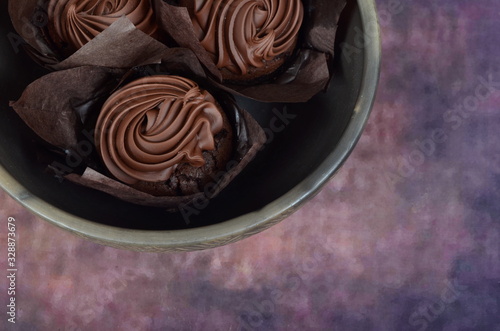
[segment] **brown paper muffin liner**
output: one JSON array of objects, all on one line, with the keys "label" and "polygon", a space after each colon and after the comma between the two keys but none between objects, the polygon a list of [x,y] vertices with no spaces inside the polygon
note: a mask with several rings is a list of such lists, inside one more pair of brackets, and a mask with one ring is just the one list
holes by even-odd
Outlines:
[{"label": "brown paper muffin liner", "polygon": [[8,7],[11,20],[16,31],[25,41],[25,50],[41,65],[52,70],[62,70],[82,66],[100,66],[114,68],[130,68],[136,66],[160,62],[162,53],[169,47],[138,29],[134,25],[127,17],[123,16],[85,45],[70,56],[65,56],[62,50],[58,49],[52,45],[48,36],[48,18],[47,9],[49,0],[9,0]]},{"label": "brown paper muffin liner", "polygon": [[[347,0],[302,0],[305,8],[305,17],[301,33],[302,37],[292,61],[282,70],[271,79],[254,85],[238,85],[223,81],[220,72],[196,37],[187,8],[179,5],[177,0],[151,0],[159,29],[179,46],[192,50],[203,65],[212,83],[229,92],[264,102],[305,102],[326,88],[331,78],[329,63],[334,54],[334,44],[338,21],[341,13]],[[126,68],[160,62],[161,56],[168,46],[136,28],[128,18],[124,16],[69,57],[64,57],[59,50],[54,48],[47,39],[47,8],[48,0],[9,0],[9,13],[15,29],[26,42],[25,48],[38,63],[52,70],[60,70],[82,66],[100,66],[112,68]]]},{"label": "brown paper muffin liner", "polygon": [[346,0],[303,0],[305,11],[305,17],[302,29],[302,40],[296,49],[295,60],[287,67],[285,71],[278,74],[273,79],[251,86],[232,84],[223,81],[220,72],[207,52],[200,43],[194,31],[187,7],[179,5],[179,1],[173,0],[153,0],[154,8],[158,16],[158,24],[179,46],[192,49],[206,69],[211,79],[222,88],[230,92],[264,102],[305,102],[326,88],[331,78],[329,63],[334,54],[334,42],[340,15],[346,4]]},{"label": "brown paper muffin liner", "polygon": [[[162,74],[166,73],[178,75],[184,73],[195,81],[203,71],[199,62],[190,50],[180,49],[169,49],[162,57],[161,65],[154,67],[139,67],[129,71],[111,68],[87,66],[54,72],[40,78],[28,86],[18,101],[11,102],[11,106],[34,132],[54,149],[54,154],[65,155],[78,155],[82,142],[88,143],[93,128],[92,124],[106,99],[128,79],[134,75]],[[140,191],[118,181],[111,177],[94,151],[81,157],[83,162],[76,170],[66,166],[62,168],[71,170],[64,173],[59,169],[57,175],[78,184],[107,193],[117,198],[131,203],[174,210],[197,199],[209,199],[214,197],[242,171],[255,156],[265,142],[265,133],[249,113],[239,108],[230,95],[223,92],[216,92],[215,96],[230,120],[236,137],[233,155],[224,172],[208,185],[204,192],[183,196],[156,196]]]}]

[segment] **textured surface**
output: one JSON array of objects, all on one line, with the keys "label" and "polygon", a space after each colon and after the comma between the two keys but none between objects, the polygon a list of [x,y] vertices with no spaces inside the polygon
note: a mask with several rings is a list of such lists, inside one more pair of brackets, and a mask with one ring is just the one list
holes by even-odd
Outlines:
[{"label": "textured surface", "polygon": [[[374,109],[366,130],[354,152],[340,172],[315,199],[285,221],[260,234],[228,246],[202,252],[169,254],[136,253],[118,250],[87,242],[35,218],[2,193],[0,201],[1,269],[5,270],[7,217],[12,216],[17,220],[17,327],[21,330],[69,329],[96,330],[116,329],[127,330],[305,330],[500,330],[500,157],[499,132],[500,72],[498,68],[500,3],[495,0],[444,0],[440,1],[378,0],[383,39],[383,61],[380,87]],[[8,283],[0,281],[0,301],[6,305]],[[8,325],[4,312],[0,325]]]}]

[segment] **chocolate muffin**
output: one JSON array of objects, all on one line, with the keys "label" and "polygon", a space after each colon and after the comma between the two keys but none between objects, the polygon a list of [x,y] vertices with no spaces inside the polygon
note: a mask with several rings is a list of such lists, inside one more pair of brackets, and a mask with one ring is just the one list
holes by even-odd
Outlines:
[{"label": "chocolate muffin", "polygon": [[136,27],[149,35],[154,36],[157,31],[157,26],[155,17],[150,0],[108,0],[104,1],[96,0],[50,0],[48,8],[48,32],[51,40],[58,49],[62,49],[65,55],[71,54],[79,49],[116,21],[123,16],[127,16]]},{"label": "chocolate muffin", "polygon": [[222,108],[210,93],[200,88],[194,81],[178,76],[157,75],[138,79],[126,85],[110,96],[103,106],[96,125],[95,140],[97,149],[107,170],[118,180],[134,188],[155,196],[180,196],[202,192],[207,184],[213,181],[217,173],[223,170],[233,153],[233,132],[232,127]]},{"label": "chocolate muffin", "polygon": [[301,0],[181,0],[181,4],[187,7],[190,14],[195,33],[205,50],[210,54],[225,80],[236,82],[243,82],[254,81],[270,75],[283,65],[292,54],[297,44],[298,38],[304,15],[304,8]]}]

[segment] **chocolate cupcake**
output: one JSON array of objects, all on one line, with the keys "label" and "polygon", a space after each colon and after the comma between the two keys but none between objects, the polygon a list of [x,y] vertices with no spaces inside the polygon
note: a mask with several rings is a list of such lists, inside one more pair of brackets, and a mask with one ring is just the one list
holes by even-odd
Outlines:
[{"label": "chocolate cupcake", "polygon": [[301,0],[183,0],[179,2],[188,9],[196,35],[204,49],[209,53],[217,67],[221,72],[222,78],[227,81],[242,82],[251,82],[270,75],[281,67],[293,53],[298,41],[299,33],[304,17],[304,8]]},{"label": "chocolate cupcake", "polygon": [[231,125],[221,107],[212,95],[198,86],[194,81],[178,76],[155,75],[138,79],[126,85],[110,96],[103,106],[96,125],[95,136],[96,147],[108,171],[118,180],[138,190],[156,196],[172,196],[187,195],[203,192],[204,188],[226,164],[232,158],[233,144],[233,134]]},{"label": "chocolate cupcake", "polygon": [[157,31],[157,26],[155,17],[150,0],[109,0],[105,1],[93,0],[50,0],[47,11],[48,15],[48,33],[50,39],[58,49],[61,49],[66,56],[78,50],[120,18],[125,16],[140,30],[149,35],[154,36]]}]

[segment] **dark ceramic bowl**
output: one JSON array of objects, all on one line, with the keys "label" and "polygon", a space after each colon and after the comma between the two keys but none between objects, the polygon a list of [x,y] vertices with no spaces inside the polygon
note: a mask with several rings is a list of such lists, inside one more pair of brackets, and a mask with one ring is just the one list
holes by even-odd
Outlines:
[{"label": "dark ceramic bowl", "polygon": [[10,195],[35,214],[55,225],[96,242],[115,247],[144,251],[196,250],[218,246],[239,240],[261,231],[277,223],[295,211],[316,193],[339,169],[358,141],[370,112],[378,81],[380,58],[380,40],[374,0],[350,1],[339,23],[336,58],[334,62],[335,76],[327,92],[304,104],[265,104],[243,99],[239,100],[256,118],[269,134],[269,140],[266,147],[243,173],[197,215],[189,217],[189,222],[180,214],[172,214],[159,209],[132,205],[113,198],[105,194],[66,182],[60,183],[53,177],[45,173],[37,158],[37,139],[8,105],[8,100],[16,100],[27,85],[45,72],[22,52],[16,52],[15,39],[4,1],[0,23],[0,61],[0,184]]}]

